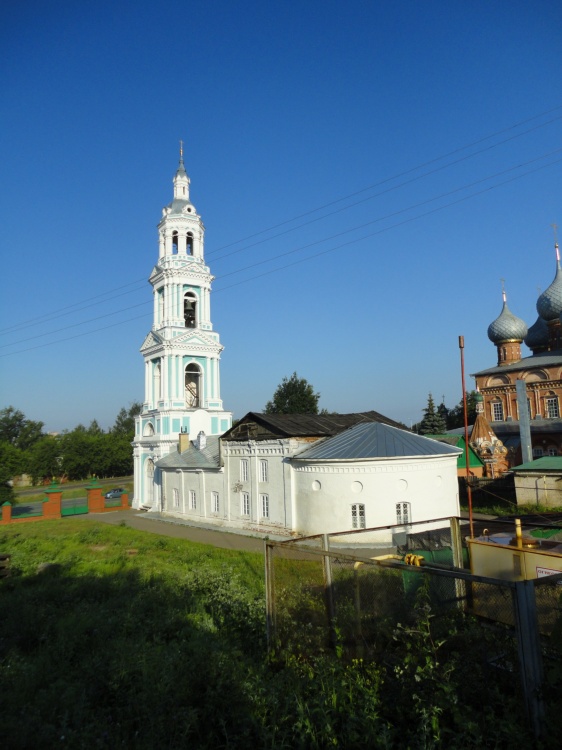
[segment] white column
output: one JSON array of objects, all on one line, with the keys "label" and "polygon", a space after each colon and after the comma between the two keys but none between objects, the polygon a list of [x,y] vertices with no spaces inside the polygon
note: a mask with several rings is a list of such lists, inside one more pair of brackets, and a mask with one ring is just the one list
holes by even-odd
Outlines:
[{"label": "white column", "polygon": [[158,323],[158,298],[159,296],[155,287],[153,290],[153,319],[154,327],[156,327]]},{"label": "white column", "polygon": [[150,395],[150,384],[151,380],[150,373],[150,361],[145,361],[145,402],[150,404],[151,400]]}]

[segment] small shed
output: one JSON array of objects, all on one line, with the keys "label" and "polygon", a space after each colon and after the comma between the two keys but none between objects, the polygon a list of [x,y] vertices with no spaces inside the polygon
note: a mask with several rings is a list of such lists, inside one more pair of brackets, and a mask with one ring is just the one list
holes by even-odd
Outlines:
[{"label": "small shed", "polygon": [[530,462],[513,467],[515,483],[517,505],[538,505],[546,507],[562,507],[562,456],[545,456]]}]

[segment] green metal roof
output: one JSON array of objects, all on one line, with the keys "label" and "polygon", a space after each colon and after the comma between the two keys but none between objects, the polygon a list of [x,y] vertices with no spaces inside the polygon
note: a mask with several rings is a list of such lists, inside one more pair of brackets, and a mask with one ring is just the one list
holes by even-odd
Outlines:
[{"label": "green metal roof", "polygon": [[511,469],[514,471],[535,471],[543,473],[546,471],[558,472],[562,472],[562,456],[544,456],[533,461],[516,466]]},{"label": "green metal roof", "polygon": [[[442,434],[428,434],[426,437],[463,449],[457,460],[457,468],[462,469],[466,468],[465,451],[465,442],[464,435]],[[480,467],[484,466],[484,463],[475,452],[472,447],[469,446],[469,467]]]}]

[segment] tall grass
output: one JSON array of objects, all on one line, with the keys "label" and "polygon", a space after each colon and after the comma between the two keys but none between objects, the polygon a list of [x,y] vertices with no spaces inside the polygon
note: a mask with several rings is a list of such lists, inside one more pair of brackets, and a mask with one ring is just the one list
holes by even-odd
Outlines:
[{"label": "tall grass", "polygon": [[[376,662],[350,661],[331,655],[284,654],[273,660],[266,656],[264,637],[263,556],[226,550],[78,519],[0,529],[0,551],[12,554],[13,576],[0,582],[0,735],[5,748],[242,748],[441,748],[502,747],[526,741],[526,730],[508,677],[499,696],[486,689],[486,704],[481,703],[486,678],[455,645],[454,635],[433,640],[431,617],[422,601],[407,628],[393,624],[386,634],[385,657]],[[287,567],[287,582],[294,581],[294,570]]]}]

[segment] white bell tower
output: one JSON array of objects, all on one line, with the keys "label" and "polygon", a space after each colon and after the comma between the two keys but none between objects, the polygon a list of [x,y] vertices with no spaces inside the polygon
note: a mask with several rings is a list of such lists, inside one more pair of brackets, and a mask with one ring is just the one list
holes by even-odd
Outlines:
[{"label": "white bell tower", "polygon": [[155,462],[177,448],[179,432],[187,433],[195,438],[202,431],[207,435],[220,435],[232,425],[232,413],[224,411],[220,394],[220,354],[223,348],[211,324],[210,294],[213,277],[204,262],[204,225],[189,197],[190,181],[183,162],[183,149],[181,145],[179,166],[173,180],[174,190],[172,202],[164,208],[159,226],[159,258],[149,278],[153,291],[153,325],[141,348],[145,370],[145,392],[142,412],[136,420],[134,447],[135,492],[134,507],[150,507],[158,511],[161,506],[159,474]]}]

